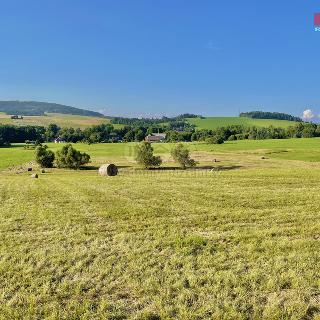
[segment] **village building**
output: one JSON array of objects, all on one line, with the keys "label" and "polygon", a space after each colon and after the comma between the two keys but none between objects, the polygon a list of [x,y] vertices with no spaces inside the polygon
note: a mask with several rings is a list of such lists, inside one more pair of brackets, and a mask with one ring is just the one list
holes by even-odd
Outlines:
[{"label": "village building", "polygon": [[54,143],[65,143],[65,141],[60,137],[56,137],[58,138],[54,139]]},{"label": "village building", "polygon": [[166,134],[164,133],[154,133],[150,134],[145,137],[145,141],[150,142],[161,142],[165,141],[166,137]]},{"label": "village building", "polygon": [[11,119],[23,119],[23,116],[17,115],[11,115]]}]

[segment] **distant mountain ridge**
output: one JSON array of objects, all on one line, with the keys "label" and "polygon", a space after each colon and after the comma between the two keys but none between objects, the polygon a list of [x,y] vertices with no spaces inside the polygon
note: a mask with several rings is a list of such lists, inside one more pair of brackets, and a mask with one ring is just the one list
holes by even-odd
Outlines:
[{"label": "distant mountain ridge", "polygon": [[10,115],[36,116],[42,116],[46,113],[56,113],[76,115],[98,117],[105,117],[104,115],[98,112],[82,109],[61,104],[52,103],[35,101],[0,101],[0,111]]}]

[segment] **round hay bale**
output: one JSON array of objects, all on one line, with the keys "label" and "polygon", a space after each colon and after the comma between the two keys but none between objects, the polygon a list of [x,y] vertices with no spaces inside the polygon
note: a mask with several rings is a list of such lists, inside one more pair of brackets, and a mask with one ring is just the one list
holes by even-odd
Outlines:
[{"label": "round hay bale", "polygon": [[99,170],[99,174],[102,176],[116,176],[118,173],[118,169],[116,165],[112,164],[105,164],[101,166],[100,166]]},{"label": "round hay bale", "polygon": [[38,178],[38,174],[33,174],[32,173],[31,178]]}]

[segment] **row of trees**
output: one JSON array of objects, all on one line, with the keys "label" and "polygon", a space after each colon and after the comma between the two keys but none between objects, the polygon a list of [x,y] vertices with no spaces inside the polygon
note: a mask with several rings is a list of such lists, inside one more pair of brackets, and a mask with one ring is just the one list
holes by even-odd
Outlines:
[{"label": "row of trees", "polygon": [[[37,163],[43,168],[52,168],[55,164],[57,168],[77,169],[90,162],[90,156],[77,150],[70,144],[67,144],[55,153],[51,150],[48,149],[47,145],[38,145],[35,150],[35,158]],[[155,156],[151,143],[147,142],[143,142],[136,146],[136,161],[145,168],[157,167],[162,164],[162,160],[160,156]],[[172,149],[171,154],[172,158],[184,169],[187,167],[192,167],[196,165],[195,160],[190,157],[189,151],[183,144],[179,143],[176,147]]]},{"label": "row of trees", "polygon": [[252,111],[250,112],[246,112],[240,113],[239,117],[246,117],[260,119],[271,119],[284,120],[300,122],[302,121],[301,118],[293,116],[289,114],[276,112],[272,112],[256,111]]},{"label": "row of trees", "polygon": [[43,138],[46,130],[44,127],[34,126],[21,126],[4,125],[0,125],[0,145],[3,145],[13,143],[24,142],[27,140],[33,141],[40,140]]},{"label": "row of trees", "polygon": [[299,122],[287,128],[265,127],[249,127],[236,125],[219,128],[212,130],[196,130],[193,128],[188,128],[184,130],[171,130],[167,128],[148,127],[138,126],[137,127],[125,126],[122,128],[116,128],[110,124],[103,124],[83,129],[65,128],[61,128],[54,124],[50,124],[47,128],[38,126],[22,126],[0,125],[0,146],[7,145],[13,143],[25,142],[26,140],[42,142],[49,142],[58,137],[67,142],[76,143],[76,142],[95,143],[125,141],[123,142],[139,141],[143,141],[145,136],[153,132],[166,132],[166,142],[206,141],[210,143],[222,143],[228,140],[237,140],[252,139],[256,140],[265,139],[307,138],[316,137],[320,137],[320,126],[313,123]]},{"label": "row of trees", "polygon": [[186,123],[185,119],[190,118],[203,118],[202,116],[188,113],[184,113],[186,114],[182,114],[175,117],[168,117],[164,116],[160,118],[135,118],[115,117],[111,118],[111,123],[114,124],[120,124],[132,126],[142,126],[146,127],[154,125],[162,125],[165,123],[169,123],[182,122]]},{"label": "row of trees", "polygon": [[205,141],[209,143],[222,143],[225,141],[243,140],[248,139],[254,140],[271,139],[301,138],[320,137],[320,125],[309,123],[301,122],[287,128],[279,128],[271,126],[269,127],[249,127],[236,125],[218,128],[214,130],[208,130],[204,129],[190,132],[183,132],[171,131],[167,132],[167,136],[166,140],[169,142],[190,141]]},{"label": "row of trees", "polygon": [[[160,166],[162,164],[162,160],[160,156],[154,156],[153,152],[154,152],[152,145],[148,142],[143,142],[136,146],[136,161],[145,168],[156,167]],[[184,170],[187,167],[193,167],[196,165],[196,161],[190,157],[190,152],[182,143],[178,143],[171,151],[171,155],[174,161],[178,163]]]}]

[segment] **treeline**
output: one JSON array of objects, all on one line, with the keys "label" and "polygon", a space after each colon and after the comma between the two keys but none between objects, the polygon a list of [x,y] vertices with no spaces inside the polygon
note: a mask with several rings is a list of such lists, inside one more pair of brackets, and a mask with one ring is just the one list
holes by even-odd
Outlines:
[{"label": "treeline", "polygon": [[255,127],[235,126],[231,126],[220,128],[213,130],[200,130],[193,132],[190,138],[190,141],[206,141],[214,143],[221,143],[225,141],[245,140],[247,139],[252,140],[275,139],[300,138],[305,138],[320,137],[320,126],[312,123],[299,122],[292,126],[285,128],[279,128],[271,126],[269,127]]},{"label": "treeline", "polygon": [[185,121],[185,119],[190,118],[203,118],[202,116],[193,114],[185,113],[171,118],[163,116],[164,117],[158,118],[133,118],[117,117],[113,117],[111,120],[111,124],[119,124],[133,126],[142,126],[146,127],[154,125],[163,125],[168,124],[172,126],[180,126],[187,127],[191,127],[192,125]]},{"label": "treeline", "polygon": [[[0,145],[7,145],[11,143],[21,143],[27,140],[39,142],[39,143],[46,142],[51,142],[58,138],[66,142],[70,142],[74,143],[78,142],[93,143],[99,143],[118,142],[123,141],[127,142],[134,141],[142,141],[148,133],[156,132],[154,127],[148,127],[148,128],[139,126],[137,127],[125,126],[122,128],[114,128],[114,126],[109,124],[103,124],[87,128],[83,130],[71,128],[61,128],[55,124],[50,124],[47,128],[40,126],[24,126],[4,125],[0,125]],[[158,128],[159,132],[162,131]]]},{"label": "treeline", "polygon": [[225,141],[229,141],[251,139],[255,140],[266,139],[306,138],[316,137],[320,137],[320,126],[312,123],[299,122],[287,128],[265,127],[248,127],[236,125],[209,130],[204,129],[200,130],[191,129],[183,131],[173,130],[163,127],[124,126],[123,128],[116,128],[110,124],[103,124],[84,129],[65,128],[61,128],[54,124],[49,125],[47,128],[38,126],[29,126],[21,127],[9,125],[0,125],[0,145],[7,145],[11,143],[20,143],[29,140],[40,142],[50,142],[59,137],[62,141],[76,143],[76,142],[95,143],[109,143],[139,141],[145,140],[146,135],[156,132],[166,133],[166,142],[199,141],[206,141],[210,143],[222,143]]},{"label": "treeline", "polygon": [[291,121],[302,122],[302,120],[298,117],[293,116],[289,114],[282,113],[276,112],[270,112],[256,111],[252,111],[250,112],[246,112],[240,113],[240,117],[245,117],[259,119],[269,119],[286,120]]},{"label": "treeline", "polygon": [[7,145],[11,143],[15,143],[24,142],[27,140],[36,141],[42,141],[45,136],[45,131],[47,130],[43,127],[39,126],[22,126],[4,125],[0,125],[0,146]]}]

